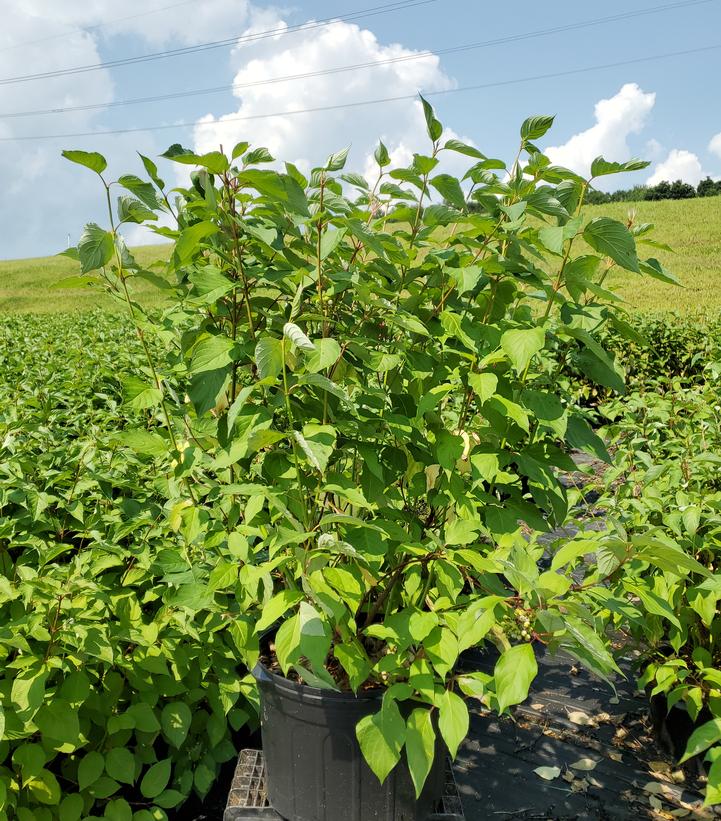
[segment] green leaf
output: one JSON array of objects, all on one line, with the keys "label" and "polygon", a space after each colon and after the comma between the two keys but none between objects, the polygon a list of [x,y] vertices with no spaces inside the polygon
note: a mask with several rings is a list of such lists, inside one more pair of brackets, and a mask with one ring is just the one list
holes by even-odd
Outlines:
[{"label": "green leaf", "polygon": [[572,414],[568,417],[566,436],[566,442],[573,448],[587,452],[610,464],[611,458],[602,439],[592,430],[584,418],[577,414]]},{"label": "green leaf", "polygon": [[275,160],[266,147],[259,147],[251,151],[244,157],[243,164],[245,166],[261,163],[272,162]]},{"label": "green leaf", "polygon": [[313,343],[314,353],[307,357],[306,362],[306,369],[311,373],[315,373],[333,366],[341,354],[341,349],[337,341],[329,337],[317,340]]},{"label": "green leaf", "polygon": [[508,707],[523,702],[527,698],[530,685],[536,676],[538,671],[537,664],[532,646],[528,643],[516,645],[504,651],[495,667],[494,673],[495,689],[500,713]]},{"label": "green leaf", "polygon": [[133,811],[131,807],[125,799],[114,799],[107,803],[103,817],[112,821],[132,821],[133,817]]},{"label": "green leaf", "polygon": [[328,159],[325,165],[325,170],[331,172],[337,171],[344,168],[350,148],[350,145],[344,149],[331,155]]},{"label": "green leaf", "polygon": [[486,156],[476,148],[457,139],[450,139],[445,142],[443,147],[445,150],[449,150],[468,156],[483,160]]},{"label": "green leaf", "polygon": [[525,329],[515,329],[504,332],[501,338],[501,346],[513,365],[517,373],[521,373],[525,371],[534,355],[541,351],[545,344],[545,331],[540,327]]},{"label": "green leaf", "polygon": [[328,228],[323,233],[321,236],[320,253],[320,259],[325,260],[338,246],[343,239],[346,233],[346,229]]},{"label": "green leaf", "polygon": [[79,275],[75,276],[66,277],[48,286],[53,289],[66,289],[85,288],[89,286],[97,285],[99,281],[98,278]]},{"label": "green leaf", "polygon": [[38,775],[26,781],[25,786],[29,791],[33,798],[42,804],[53,806],[60,804],[61,794],[60,786],[54,774],[47,770],[42,770]]},{"label": "green leaf", "polygon": [[[721,755],[717,755],[713,760],[709,768],[705,794],[704,799],[704,805],[707,806],[721,804]],[[721,751],[717,748],[715,752],[720,753]]]},{"label": "green leaf", "polygon": [[343,404],[352,409],[356,408],[354,403],[346,391],[324,376],[316,373],[310,373],[299,378],[297,384],[300,385],[310,385],[328,393],[340,399]]},{"label": "green leaf", "polygon": [[721,741],[721,717],[712,719],[701,726],[694,731],[689,739],[684,754],[678,763],[683,763],[689,759],[703,752],[713,745]]},{"label": "green leaf", "polygon": [[23,744],[14,751],[13,757],[13,761],[16,766],[19,766],[22,777],[26,780],[37,775],[42,771],[47,759],[46,754],[42,747],[38,744]]},{"label": "green leaf", "polygon": [[445,543],[448,545],[464,545],[469,544],[475,541],[481,528],[481,523],[458,518],[445,527]]},{"label": "green leaf", "polygon": [[554,116],[542,116],[534,116],[526,119],[522,125],[520,134],[523,141],[525,142],[537,140],[544,136],[552,126],[555,118]]},{"label": "green leaf", "polygon": [[202,155],[198,155],[184,148],[178,144],[174,144],[167,149],[161,156],[172,161],[183,164],[204,167],[209,173],[216,174],[221,174],[229,169],[229,164],[225,155],[218,151],[210,152]]},{"label": "green leaf", "polygon": [[382,168],[390,164],[390,157],[388,151],[386,147],[382,141],[380,141],[379,144],[374,153],[374,157],[377,164]]},{"label": "green leaf", "polygon": [[227,366],[218,369],[196,373],[192,375],[188,388],[188,395],[199,418],[217,406],[229,379],[229,372]]},{"label": "green leaf", "polygon": [[637,171],[647,168],[652,163],[638,159],[632,159],[625,162],[616,162],[606,160],[600,156],[593,160],[591,167],[591,179],[601,176],[613,174]]},{"label": "green leaf", "polygon": [[105,769],[108,775],[115,780],[121,783],[132,785],[135,781],[135,775],[136,771],[135,758],[132,752],[126,748],[118,747],[108,751],[105,758]]},{"label": "green leaf", "polygon": [[350,685],[355,693],[367,679],[372,669],[372,664],[366,652],[357,640],[355,640],[349,643],[335,644],[333,648],[334,655],[340,663],[348,676]]},{"label": "green leaf", "polygon": [[94,784],[104,772],[105,761],[103,755],[96,751],[90,751],[84,756],[79,765],[78,770],[78,785],[80,790],[83,791]]},{"label": "green leaf", "polygon": [[[81,795],[76,793],[65,796],[58,807],[59,821],[80,821],[84,810],[84,801]],[[0,808],[2,808],[2,802],[0,799]]]},{"label": "green leaf", "polygon": [[556,571],[581,556],[596,552],[599,548],[599,543],[588,539],[574,539],[564,543],[560,548],[553,556],[551,567],[551,571]]},{"label": "green leaf", "polygon": [[627,227],[622,223],[606,217],[598,217],[591,220],[586,226],[583,233],[584,240],[597,252],[609,257],[624,269],[638,273],[640,270],[633,236]]},{"label": "green leaf", "polygon": [[105,267],[114,256],[115,250],[113,235],[94,223],[89,223],[85,228],[78,243],[78,254],[81,265],[81,269],[83,274]]},{"label": "green leaf", "polygon": [[443,131],[443,127],[439,120],[436,118],[434,110],[430,103],[421,95],[419,95],[423,110],[426,123],[428,136],[434,143],[438,141],[442,135]]},{"label": "green leaf", "polygon": [[304,425],[302,434],[297,431],[293,431],[293,435],[311,464],[321,473],[325,473],[330,458],[335,447],[336,439],[336,431],[332,426],[310,423]]},{"label": "green leaf", "polygon": [[650,258],[639,263],[641,272],[667,284],[680,285],[680,281],[655,258]]},{"label": "green leaf", "polygon": [[440,627],[433,630],[425,639],[424,646],[427,656],[440,676],[445,677],[451,670],[457,661],[459,650],[458,641],[455,635],[448,628]]},{"label": "green leaf", "polygon": [[546,249],[557,255],[561,255],[563,251],[565,239],[564,230],[564,226],[547,226],[539,230],[539,239]]},{"label": "green leaf", "polygon": [[468,374],[468,383],[482,403],[488,400],[495,394],[498,384],[498,379],[496,375],[490,372],[478,373],[472,372]]},{"label": "green leaf", "polygon": [[196,374],[223,368],[232,362],[231,353],[235,344],[230,338],[222,335],[211,335],[200,339],[193,348],[190,370],[191,374]]},{"label": "green leaf", "polygon": [[258,374],[261,380],[277,377],[283,369],[283,355],[282,342],[276,338],[270,337],[263,337],[258,342],[255,349],[255,358]]},{"label": "green leaf", "polygon": [[402,749],[406,741],[406,725],[395,702],[389,698],[384,698],[381,710],[374,714],[366,716],[360,720],[356,726],[356,735],[364,757],[369,766],[382,784],[390,772],[399,762]]},{"label": "green leaf", "polygon": [[495,611],[495,604],[500,601],[500,597],[491,597],[490,601],[480,600],[467,609],[459,618],[458,627],[458,647],[459,653],[478,645],[482,641],[497,622]]},{"label": "green leaf", "polygon": [[695,573],[710,578],[713,574],[704,566],[678,546],[647,537],[642,536],[633,538],[632,542],[638,549],[636,553],[637,557],[652,564],[662,570],[679,575],[690,573]]},{"label": "green leaf", "polygon": [[680,631],[682,630],[681,622],[668,601],[641,583],[637,584],[626,582],[625,585],[629,591],[635,595],[640,599],[643,606],[648,612],[661,617],[667,620]]},{"label": "green leaf", "polygon": [[314,344],[298,326],[293,323],[289,322],[284,325],[283,331],[284,336],[288,338],[295,346],[304,351],[309,351],[313,353],[316,351]]},{"label": "green leaf", "polygon": [[264,605],[261,617],[255,627],[255,632],[261,632],[272,625],[286,613],[288,609],[294,605],[303,598],[302,592],[288,589],[284,589],[271,598],[269,602]]},{"label": "green leaf", "polygon": [[315,670],[319,671],[324,667],[326,658],[331,646],[331,637],[330,630],[327,624],[321,617],[320,613],[308,602],[301,601],[298,616],[298,623],[300,634],[299,648],[302,655],[308,658]]},{"label": "green leaf", "polygon": [[125,403],[137,410],[144,410],[158,405],[162,399],[162,391],[152,385],[148,384],[136,376],[130,375],[123,380],[123,395]]},{"label": "green leaf", "polygon": [[157,215],[138,199],[125,195],[117,198],[117,215],[120,223],[128,223],[141,224],[147,221],[154,221],[158,219]]},{"label": "green leaf", "polygon": [[167,758],[152,765],[148,770],[141,781],[140,790],[144,797],[151,799],[157,796],[164,791],[170,779],[172,762],[171,758]]},{"label": "green leaf", "polygon": [[158,170],[156,164],[149,158],[139,153],[139,155],[146,171],[158,189],[162,191],[165,185],[164,181],[158,176]]},{"label": "green leaf", "polygon": [[566,614],[563,619],[568,635],[576,644],[575,648],[564,640],[563,645],[564,649],[570,650],[585,661],[590,660],[592,671],[607,679],[613,673],[621,672],[613,658],[594,629],[580,619]]},{"label": "green leaf", "polygon": [[175,255],[180,265],[187,263],[200,249],[201,243],[206,239],[216,233],[219,229],[217,225],[209,221],[203,221],[195,224],[183,229],[176,242],[175,249]]},{"label": "green leaf", "polygon": [[[180,749],[187,738],[191,723],[192,715],[190,708],[185,702],[181,701],[167,703],[164,707],[161,714],[161,725],[163,734],[172,747]],[[111,776],[113,774],[108,771]]]},{"label": "green leaf", "polygon": [[16,675],[13,680],[10,695],[10,699],[19,718],[25,721],[31,720],[42,704],[45,696],[45,683],[48,676],[48,672],[30,668]]},{"label": "green leaf", "polygon": [[143,702],[139,702],[132,705],[127,709],[126,714],[134,723],[135,728],[146,733],[153,733],[161,730],[161,728],[154,711],[150,705]]},{"label": "green leaf", "polygon": [[102,155],[96,152],[88,152],[80,150],[63,150],[61,153],[63,157],[74,163],[81,165],[100,174],[107,168],[107,161]]},{"label": "green leaf", "polygon": [[406,723],[406,755],[408,766],[418,799],[432,766],[435,752],[435,731],[433,726],[431,710],[422,708],[415,708],[411,713]]},{"label": "green leaf", "polygon": [[453,760],[456,756],[458,747],[468,734],[469,726],[469,716],[468,709],[464,701],[451,690],[445,690],[440,700],[439,717],[439,729]]},{"label": "green leaf", "polygon": [[249,143],[245,141],[239,141],[234,147],[231,154],[231,159],[234,160],[242,156],[246,152],[249,147]]},{"label": "green leaf", "polygon": [[159,200],[154,187],[149,183],[134,175],[123,175],[118,179],[118,183],[132,193],[139,200],[151,210],[160,210],[163,206],[163,202]]},{"label": "green leaf", "polygon": [[460,210],[466,209],[466,199],[458,179],[448,174],[440,174],[431,179],[430,183],[441,195],[446,200],[452,205]]},{"label": "green leaf", "polygon": [[66,744],[75,749],[80,743],[80,729],[78,713],[69,703],[60,698],[54,698],[52,705],[44,704],[33,719],[43,735],[43,739],[46,746],[55,748]]}]

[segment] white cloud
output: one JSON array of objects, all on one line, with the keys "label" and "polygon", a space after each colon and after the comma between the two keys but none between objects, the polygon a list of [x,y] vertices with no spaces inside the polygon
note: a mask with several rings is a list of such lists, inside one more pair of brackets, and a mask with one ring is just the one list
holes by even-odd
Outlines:
[{"label": "white cloud", "polygon": [[[155,45],[173,42],[183,45],[232,37],[247,28],[256,8],[247,0],[154,0],[150,6],[146,0],[125,0],[121,5],[114,0],[85,0],[79,3],[68,0],[6,0],[13,16],[21,13],[33,19],[34,23],[56,24],[66,31],[79,27],[86,29],[101,26],[84,36],[96,38],[108,38],[120,35],[135,35]],[[44,35],[33,33],[17,42],[29,42],[41,39]],[[33,55],[44,48],[44,42],[33,47]],[[75,65],[69,59],[64,65]]]},{"label": "white cloud", "polygon": [[[5,194],[0,200],[0,222],[3,226],[2,257],[39,255],[64,247],[67,232],[75,238],[85,218],[96,213],[93,209],[95,200],[101,203],[102,192],[92,174],[72,165],[60,157],[60,150],[75,145],[60,145],[55,141],[37,141],[19,142],[3,141],[0,150],[0,177],[4,180]],[[40,58],[29,60],[24,50],[11,48],[14,44],[32,39],[51,37],[64,29],[58,23],[18,11],[4,16],[0,36],[0,77],[7,78],[32,72],[49,71],[75,63],[94,63],[100,59],[95,43],[85,33],[75,33],[63,38],[45,41]],[[25,83],[0,85],[0,112],[10,112],[79,104],[113,99],[113,84],[107,71],[88,73],[81,83],[72,77],[60,77]],[[51,121],[40,116],[0,120],[0,137],[9,138],[46,132],[54,128],[59,132],[92,130],[92,114],[85,112],[55,115]]]},{"label": "white cloud", "polygon": [[654,92],[645,93],[636,83],[627,83],[612,98],[600,100],[595,106],[595,125],[573,136],[564,145],[548,147],[545,152],[555,164],[567,167],[581,174],[588,174],[593,160],[600,155],[609,160],[622,161],[630,158],[630,149],[628,145],[628,137],[641,131],[646,124],[649,115],[655,104],[656,96]]},{"label": "white cloud", "polygon": [[721,132],[720,132],[714,136],[709,143],[708,149],[711,153],[715,155],[721,159]]},{"label": "white cloud", "polygon": [[697,155],[684,149],[672,149],[664,161],[660,162],[655,168],[653,173],[647,180],[647,185],[655,185],[662,181],[674,182],[679,179],[692,185],[696,186],[704,175],[700,161]]},{"label": "white cloud", "polygon": [[[240,101],[237,110],[219,117],[209,114],[198,123],[195,132],[195,148],[200,151],[217,149],[220,144],[227,150],[240,140],[266,146],[275,157],[294,162],[304,169],[323,163],[329,154],[344,147],[352,140],[350,167],[362,167],[379,139],[383,139],[395,160],[407,161],[415,151],[427,152],[429,148],[421,106],[415,99],[335,110],[292,115],[283,112],[378,98],[414,95],[421,89],[428,91],[452,88],[454,82],[442,71],[438,56],[429,56],[352,71],[308,77],[302,80],[257,85],[235,90]],[[398,44],[381,45],[372,32],[344,22],[338,22],[332,26],[303,30],[290,36],[265,40],[262,45],[241,45],[233,55],[240,66],[233,82],[237,85],[302,73],[307,75],[344,65],[363,64],[414,55],[412,51]],[[279,115],[265,119],[235,120],[275,112]]]},{"label": "white cloud", "polygon": [[[0,78],[103,62],[106,41],[121,33],[128,52],[142,53],[154,44],[179,45],[279,29],[278,35],[253,42],[239,42],[230,54],[214,51],[221,66],[229,55],[236,84],[287,75],[323,71],[345,65],[411,57],[417,54],[399,44],[381,44],[372,32],[341,21],[325,28],[311,26],[281,37],[286,24],[272,5],[261,8],[250,0],[197,0],[154,15],[144,12],[173,4],[169,0],[128,0],[121,7],[113,0],[87,0],[83,4],[48,0],[6,0],[0,32]],[[423,113],[417,99],[303,115],[283,115],[284,111],[385,97],[414,96],[419,89],[429,91],[453,88],[454,82],[441,70],[439,57],[425,54],[419,58],[375,67],[247,88],[238,91],[238,108],[221,117],[210,113],[195,128],[195,144],[200,148],[229,148],[240,138],[267,147],[282,160],[296,161],[305,171],[353,140],[350,166],[363,169],[379,138],[384,140],[395,163],[408,163],[415,151],[428,152]],[[153,156],[167,144],[167,136],[142,133],[41,142],[3,142],[0,154],[0,169],[7,196],[0,201],[0,216],[4,229],[0,257],[42,255],[63,247],[68,233],[74,243],[87,220],[106,222],[102,193],[93,174],[60,158],[61,148],[100,150],[112,162],[107,174],[143,173],[134,150]],[[0,112],[52,108],[113,101],[116,95],[111,71],[101,70],[82,74],[0,86]],[[0,119],[0,138],[26,134],[92,132],[103,109],[17,119]],[[443,170],[456,172],[468,166],[467,158],[447,152]],[[232,117],[251,116],[277,111],[280,116],[231,124]],[[132,232],[131,239],[141,239],[141,233]],[[448,128],[446,137],[457,136]]]},{"label": "white cloud", "polygon": [[[116,34],[134,35],[132,47],[125,45],[125,53],[142,53],[150,48],[141,41],[184,43],[232,36],[257,19],[261,28],[263,16],[246,0],[205,0],[156,14],[134,17],[149,10],[146,0],[128,0],[120,6],[113,0],[88,0],[82,3],[47,0],[5,0],[0,35],[0,77],[7,78],[103,62],[102,43]],[[40,141],[0,142],[0,175],[4,182],[5,195],[0,199],[0,222],[3,226],[0,258],[43,255],[65,248],[67,234],[76,242],[84,224],[92,220],[107,224],[103,190],[94,174],[61,158],[61,150],[67,147],[101,151],[109,160],[108,178],[112,179],[123,173],[143,173],[136,151],[153,157],[167,138],[141,132],[133,134]],[[112,75],[107,69],[74,75],[0,85],[0,112],[16,112],[110,102],[116,97]],[[92,132],[103,109],[0,120],[0,139],[47,133]],[[95,29],[89,27],[117,18],[130,17],[116,25]],[[152,0],[155,7],[170,6],[173,0]],[[228,52],[218,52],[220,60],[228,60]]]},{"label": "white cloud", "polygon": [[646,142],[642,156],[646,160],[655,161],[661,158],[663,154],[663,146],[656,138],[651,138]]}]

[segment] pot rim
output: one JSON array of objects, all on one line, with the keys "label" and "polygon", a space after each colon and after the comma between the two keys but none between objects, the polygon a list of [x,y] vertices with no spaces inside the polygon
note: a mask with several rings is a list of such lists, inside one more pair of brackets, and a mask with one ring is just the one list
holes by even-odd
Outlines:
[{"label": "pot rim", "polygon": [[265,679],[271,681],[276,688],[287,694],[302,700],[305,696],[315,699],[325,699],[357,703],[363,701],[379,701],[388,688],[376,687],[363,691],[359,694],[349,691],[336,690],[320,688],[294,681],[272,671],[259,659],[251,672],[258,683]]}]

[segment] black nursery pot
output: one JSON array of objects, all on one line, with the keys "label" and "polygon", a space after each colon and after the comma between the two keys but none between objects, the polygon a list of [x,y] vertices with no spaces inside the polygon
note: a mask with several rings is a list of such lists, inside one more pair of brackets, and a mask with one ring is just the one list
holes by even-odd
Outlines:
[{"label": "black nursery pot", "polygon": [[260,662],[253,671],[259,687],[261,706],[261,734],[266,768],[268,797],[275,812],[288,821],[425,821],[437,808],[442,796],[444,782],[445,754],[442,743],[437,742],[434,763],[419,800],[415,799],[415,791],[404,758],[381,785],[365,761],[355,735],[355,726],[361,718],[379,710],[382,691],[359,695],[320,689],[293,682],[270,671]]}]

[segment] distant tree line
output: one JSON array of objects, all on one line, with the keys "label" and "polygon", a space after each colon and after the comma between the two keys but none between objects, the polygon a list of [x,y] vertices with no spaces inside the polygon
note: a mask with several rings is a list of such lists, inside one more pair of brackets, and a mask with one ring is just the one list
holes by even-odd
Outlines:
[{"label": "distant tree line", "polygon": [[662,181],[656,185],[652,186],[637,185],[629,189],[623,189],[609,193],[591,189],[587,194],[586,201],[591,204],[603,204],[613,202],[624,202],[650,200],[683,199],[721,195],[721,180],[716,180],[706,177],[697,187],[679,180],[674,182]]}]

